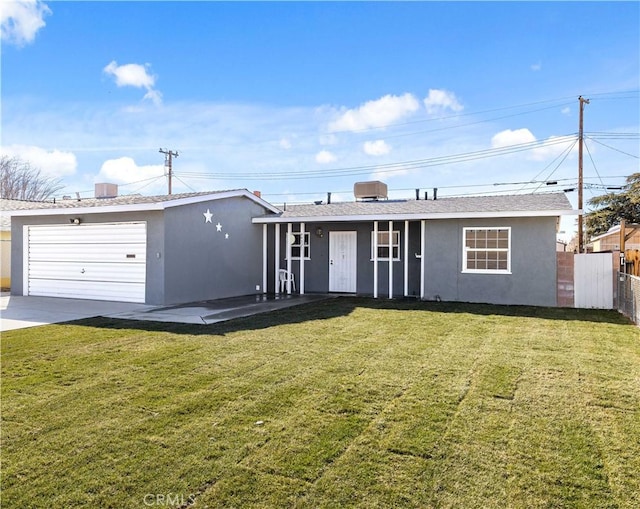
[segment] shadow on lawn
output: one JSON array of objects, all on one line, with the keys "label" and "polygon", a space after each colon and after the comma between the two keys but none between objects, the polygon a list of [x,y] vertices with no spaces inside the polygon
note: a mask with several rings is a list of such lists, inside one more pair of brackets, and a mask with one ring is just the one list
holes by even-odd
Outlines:
[{"label": "shadow on lawn", "polygon": [[71,324],[113,329],[132,329],[194,335],[223,335],[237,331],[258,330],[280,325],[304,323],[308,321],[329,319],[348,315],[358,308],[405,311],[421,311],[439,313],[464,314],[532,318],[567,321],[582,321],[623,325],[633,325],[631,321],[616,311],[522,306],[512,306],[447,302],[425,302],[413,299],[384,300],[362,297],[339,297],[253,315],[212,324],[190,324],[146,321],[100,317],[67,322]]}]

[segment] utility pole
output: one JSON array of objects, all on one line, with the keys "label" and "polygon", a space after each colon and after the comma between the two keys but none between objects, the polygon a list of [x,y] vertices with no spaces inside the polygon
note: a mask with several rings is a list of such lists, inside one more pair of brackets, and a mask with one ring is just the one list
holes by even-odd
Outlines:
[{"label": "utility pole", "polygon": [[165,154],[165,175],[168,176],[168,195],[172,195],[172,157],[178,157],[178,152],[160,148],[158,152]]},{"label": "utility pole", "polygon": [[584,137],[583,128],[583,121],[584,105],[589,104],[589,100],[579,96],[579,129],[578,133],[579,137],[578,156],[578,207],[579,211],[578,222],[578,253],[583,253],[583,244],[584,240],[583,235],[583,188],[583,141]]}]

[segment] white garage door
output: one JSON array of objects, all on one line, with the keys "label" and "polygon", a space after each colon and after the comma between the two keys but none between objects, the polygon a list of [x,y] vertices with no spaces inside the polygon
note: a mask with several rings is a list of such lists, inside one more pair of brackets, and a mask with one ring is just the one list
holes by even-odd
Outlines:
[{"label": "white garage door", "polygon": [[24,295],[136,302],[145,303],[146,262],[146,222],[130,223],[25,226],[24,237],[25,241],[24,264],[25,268]]}]

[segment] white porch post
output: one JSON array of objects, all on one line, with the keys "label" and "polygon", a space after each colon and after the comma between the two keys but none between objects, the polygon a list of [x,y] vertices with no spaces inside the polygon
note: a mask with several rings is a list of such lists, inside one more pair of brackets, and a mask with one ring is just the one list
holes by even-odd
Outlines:
[{"label": "white porch post", "polygon": [[276,295],[280,293],[280,289],[279,272],[280,268],[279,264],[280,256],[280,224],[276,222],[275,227],[275,293]]},{"label": "white porch post", "polygon": [[374,282],[373,295],[374,299],[378,297],[378,221],[374,221],[373,246]]},{"label": "white porch post", "polygon": [[268,251],[267,248],[267,224],[263,224],[263,266],[262,289],[262,293],[265,294],[267,293],[267,269],[268,265],[267,256]]},{"label": "white porch post", "polygon": [[421,219],[420,254],[421,252],[420,265],[420,297],[422,301],[425,296],[425,240],[425,233],[426,221]]},{"label": "white porch post", "polygon": [[408,279],[409,257],[409,221],[405,219],[404,227],[405,225],[404,232],[404,276],[403,274],[404,288],[403,293],[406,298],[409,292],[408,287]]},{"label": "white porch post", "polygon": [[392,240],[393,232],[393,221],[389,221],[388,226],[389,224],[389,268],[388,272],[389,272],[388,276],[389,292],[389,299],[393,299],[393,238]]},{"label": "white porch post", "polygon": [[298,281],[299,288],[299,292],[302,296],[305,292],[305,248],[304,244],[305,232],[305,223],[302,222],[300,225],[300,240],[301,245],[300,248],[300,264],[299,283]]},{"label": "white porch post", "polygon": [[291,252],[292,223],[287,223],[287,236],[285,246],[286,244],[286,269],[288,274],[287,281],[286,290],[287,294],[291,295],[291,280],[290,276],[292,267]]}]

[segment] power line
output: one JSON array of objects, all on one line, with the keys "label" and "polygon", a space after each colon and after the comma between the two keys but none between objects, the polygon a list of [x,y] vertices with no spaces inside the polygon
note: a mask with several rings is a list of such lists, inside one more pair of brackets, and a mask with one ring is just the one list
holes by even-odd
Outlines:
[{"label": "power line", "polygon": [[302,179],[353,176],[368,173],[372,171],[380,173],[389,173],[465,162],[511,154],[563,144],[570,142],[575,143],[574,135],[566,135],[541,141],[537,141],[457,154],[453,155],[383,164],[358,166],[316,170],[296,170],[272,173],[266,176],[264,172],[205,173],[199,172],[180,172],[181,176],[186,177],[218,180],[218,179],[241,178],[249,180],[261,180]]},{"label": "power line", "polygon": [[593,141],[598,144],[615,151],[628,156],[636,159],[640,159],[640,157],[621,150],[601,142],[594,138],[591,137],[587,138]]}]

